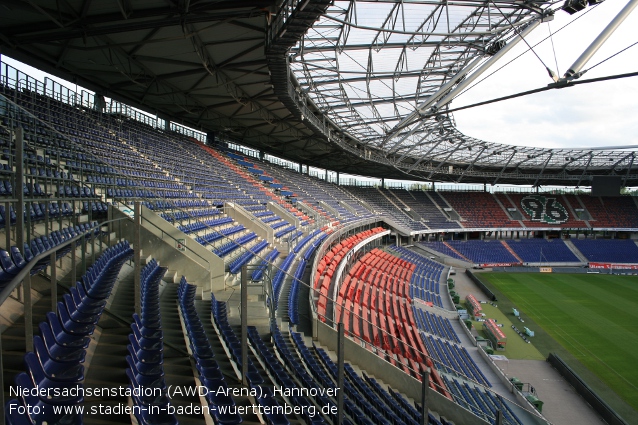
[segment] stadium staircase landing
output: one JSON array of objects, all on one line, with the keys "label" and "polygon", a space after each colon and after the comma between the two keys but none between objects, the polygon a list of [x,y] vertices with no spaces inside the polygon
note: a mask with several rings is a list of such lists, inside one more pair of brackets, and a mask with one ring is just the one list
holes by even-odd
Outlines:
[{"label": "stadium staircase landing", "polygon": [[508,244],[507,241],[503,240],[501,240],[502,245],[507,249],[510,254],[514,257],[521,263],[523,263],[523,261],[516,253]]},{"label": "stadium staircase landing", "polygon": [[443,242],[448,248],[459,256],[466,261],[470,263],[473,263],[473,261],[469,259],[462,254],[453,247],[453,246],[446,242]]}]

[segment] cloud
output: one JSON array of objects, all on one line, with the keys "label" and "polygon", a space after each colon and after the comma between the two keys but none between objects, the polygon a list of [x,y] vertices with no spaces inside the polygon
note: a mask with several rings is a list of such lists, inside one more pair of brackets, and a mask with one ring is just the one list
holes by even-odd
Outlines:
[{"label": "cloud", "polygon": [[[554,90],[461,111],[454,113],[459,130],[470,136],[493,142],[540,147],[593,147],[627,145],[638,145],[638,124],[632,114],[638,108],[638,78],[633,77]],[[549,39],[534,49],[549,68],[556,70],[556,61],[561,76],[576,59],[625,4],[609,0],[595,8],[588,8],[589,12],[554,36],[556,59]],[[529,51],[523,56],[477,85],[455,100],[451,107],[466,105],[545,86],[551,82],[543,64]],[[638,27],[638,13],[633,13],[586,65],[586,69],[635,42],[636,35],[632,29]],[[582,75],[580,80],[622,73],[638,71],[638,46],[635,46]],[[570,16],[559,10],[549,27],[554,31],[580,15]],[[533,44],[550,34],[546,24],[542,24],[527,38],[528,44]],[[522,42],[497,63],[494,70],[528,48],[526,44]]]}]

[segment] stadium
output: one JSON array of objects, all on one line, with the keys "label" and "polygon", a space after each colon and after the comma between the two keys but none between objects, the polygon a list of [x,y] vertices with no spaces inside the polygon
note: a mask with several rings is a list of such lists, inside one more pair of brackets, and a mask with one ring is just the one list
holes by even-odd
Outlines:
[{"label": "stadium", "polygon": [[[636,76],[633,72],[586,78],[585,73],[637,44],[603,58],[597,54],[638,3],[630,0],[589,36],[582,52],[562,76],[537,53],[540,45],[577,20],[606,6],[601,0],[531,1],[322,0],[0,1],[0,367],[0,415],[6,424],[151,424],[386,425],[638,423],[638,307],[638,176],[634,162],[638,146],[601,141],[597,147],[544,147],[539,139],[530,145],[485,140],[462,132],[456,114],[484,105]],[[459,97],[510,63],[519,51],[538,58],[548,86],[459,104]],[[549,35],[537,42],[531,37],[549,28]],[[569,21],[562,27],[551,24],[561,16]]]}]

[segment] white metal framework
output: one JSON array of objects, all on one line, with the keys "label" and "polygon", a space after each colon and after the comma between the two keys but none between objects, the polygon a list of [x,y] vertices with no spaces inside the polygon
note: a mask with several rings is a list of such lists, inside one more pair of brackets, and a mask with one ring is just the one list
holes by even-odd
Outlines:
[{"label": "white metal framework", "polygon": [[290,69],[300,89],[313,103],[319,116],[327,118],[334,126],[369,152],[366,159],[376,160],[421,178],[436,179],[444,173],[453,181],[482,180],[493,183],[520,178],[528,183],[539,184],[551,175],[579,185],[584,176],[599,173],[624,175],[626,181],[632,170],[635,154],[634,149],[548,149],[497,144],[467,136],[456,129],[453,115],[449,111],[450,102],[503,55],[542,22],[553,18],[554,10],[563,5],[545,1],[339,0],[333,2],[291,51],[289,58]]}]

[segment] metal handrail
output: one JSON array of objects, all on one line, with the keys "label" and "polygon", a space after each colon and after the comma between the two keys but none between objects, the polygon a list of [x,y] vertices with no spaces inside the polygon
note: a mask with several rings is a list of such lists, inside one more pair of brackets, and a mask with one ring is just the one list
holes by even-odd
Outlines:
[{"label": "metal handrail", "polygon": [[[80,239],[85,237],[89,233],[94,232],[95,228],[90,229],[92,230],[83,233],[48,250],[36,256],[24,267],[20,271],[0,292],[0,307],[14,290],[20,285],[27,275],[38,262],[63,248],[64,248]],[[100,223],[100,227],[105,224],[126,219],[130,219],[128,216],[116,219],[110,220]]]}]

